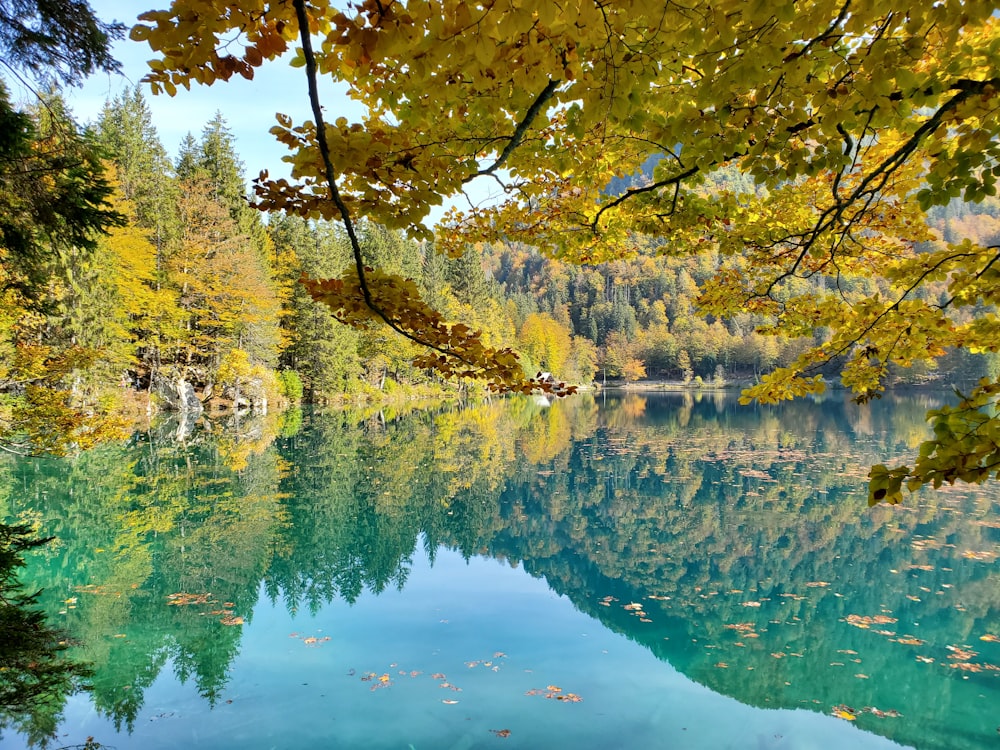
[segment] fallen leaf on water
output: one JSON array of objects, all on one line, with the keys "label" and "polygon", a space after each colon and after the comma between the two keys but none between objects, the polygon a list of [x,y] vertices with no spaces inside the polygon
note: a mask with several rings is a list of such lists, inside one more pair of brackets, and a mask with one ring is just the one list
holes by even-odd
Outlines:
[{"label": "fallen leaf on water", "polygon": [[[887,624],[896,623],[898,619],[882,615],[877,615],[873,617],[850,614],[844,619],[847,623],[859,628],[868,629],[873,624]],[[881,632],[886,633],[886,631]]]},{"label": "fallen leaf on water", "polygon": [[506,738],[510,736],[512,730],[506,729],[502,729],[498,730],[494,729],[489,731],[500,738]]},{"label": "fallen leaf on water", "polygon": [[444,699],[443,701],[442,699],[442,703],[448,705],[453,705],[458,703],[460,701],[448,699]]},{"label": "fallen leaf on water", "polygon": [[963,552],[962,557],[978,561],[992,561],[997,556],[996,553],[988,551],[970,551]]},{"label": "fallen leaf on water", "polygon": [[748,601],[742,603],[742,606],[747,607],[751,607],[758,608],[762,606],[760,601]]},{"label": "fallen leaf on water", "polygon": [[431,675],[432,679],[441,680],[446,679],[446,675],[442,673],[434,673]]},{"label": "fallen leaf on water", "polygon": [[805,586],[810,588],[819,587],[827,587],[831,584],[826,581],[813,581],[805,583]]},{"label": "fallen leaf on water", "polygon": [[869,676],[862,673],[858,673],[854,675],[855,678],[862,679],[869,679]]},{"label": "fallen leaf on water", "polygon": [[195,604],[203,604],[208,602],[211,597],[211,593],[194,594],[179,592],[167,596],[168,601],[168,605],[179,606],[185,606]]},{"label": "fallen leaf on water", "polygon": [[987,634],[980,637],[980,640],[988,642],[1000,642],[1000,637],[992,634]]},{"label": "fallen leaf on water", "polygon": [[240,616],[227,616],[220,620],[221,624],[229,626],[242,625],[244,624],[244,618]]},{"label": "fallen leaf on water", "polygon": [[898,711],[891,709],[883,711],[875,707],[864,707],[862,711],[869,713],[878,718],[897,718],[902,716]]},{"label": "fallen leaf on water", "polygon": [[915,645],[917,646],[922,645],[926,642],[918,638],[910,636],[895,639],[899,643],[906,645]]},{"label": "fallen leaf on water", "polygon": [[844,719],[848,721],[856,721],[856,712],[851,708],[845,705],[834,706],[832,713],[833,716]]},{"label": "fallen leaf on water", "polygon": [[947,645],[945,648],[951,652],[948,657],[950,659],[965,661],[973,658],[978,655],[976,651],[952,645]]}]

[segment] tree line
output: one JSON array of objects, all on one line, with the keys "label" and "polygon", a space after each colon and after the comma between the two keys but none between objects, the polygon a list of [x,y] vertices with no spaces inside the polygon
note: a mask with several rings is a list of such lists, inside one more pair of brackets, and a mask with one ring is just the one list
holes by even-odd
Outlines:
[{"label": "tree line", "polygon": [[[0,324],[4,363],[0,378],[8,434],[28,435],[31,449],[57,450],[68,441],[85,446],[113,434],[116,422],[98,417],[142,408],[142,394],[174,392],[178,383],[191,385],[199,401],[219,409],[305,399],[313,402],[464,391],[470,383],[451,383],[414,363],[420,347],[379,324],[348,328],[302,284],[302,278],[334,278],[353,262],[350,240],[340,223],[256,210],[248,196],[245,170],[223,115],[217,112],[197,136],[188,133],[172,159],[159,137],[142,90],[137,86],[107,102],[94,124],[78,125],[56,91],[22,112],[6,104],[7,117],[19,124],[21,139],[6,158],[0,197],[7,208],[0,270],[6,306]],[[784,367],[827,335],[824,330],[789,338],[759,333],[770,317],[750,311],[724,318],[697,313],[700,289],[727,261],[714,249],[697,255],[674,254],[661,238],[635,235],[628,254],[605,264],[567,263],[512,239],[475,244],[459,255],[438,252],[432,241],[418,241],[373,222],[361,222],[359,233],[365,264],[415,281],[423,298],[447,320],[476,330],[488,346],[513,346],[525,372],[546,372],[573,383],[651,378],[715,383],[752,382],[777,367]],[[987,244],[998,238],[996,199],[971,207],[958,201],[929,215],[935,238],[924,243],[926,252],[962,236]],[[958,352],[937,374],[986,375],[996,369],[993,355]],[[633,190],[651,181],[654,159],[628,179],[610,183],[608,190]],[[895,367],[896,377],[918,381],[935,375],[933,362],[919,362],[911,371]],[[850,293],[858,299],[889,287],[876,279],[854,279]],[[741,176],[729,169],[713,177],[716,190],[729,189]],[[918,293],[930,300],[945,296],[945,283],[925,284]],[[819,290],[828,280],[799,281],[801,287]],[[31,175],[40,168],[47,176],[38,184]]]}]

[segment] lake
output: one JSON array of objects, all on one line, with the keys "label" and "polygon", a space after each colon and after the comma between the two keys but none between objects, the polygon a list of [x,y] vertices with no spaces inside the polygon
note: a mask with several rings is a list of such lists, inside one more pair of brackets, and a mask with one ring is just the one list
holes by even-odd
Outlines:
[{"label": "lake", "polygon": [[869,464],[909,459],[927,433],[923,414],[937,403],[928,395],[892,395],[864,408],[839,395],[775,407],[742,407],[725,394],[582,394],[547,406],[532,399],[505,400],[430,413],[293,414],[180,436],[169,426],[72,460],[0,458],[0,515],[31,523],[56,540],[31,555],[22,579],[42,591],[44,610],[78,642],[73,655],[93,664],[93,687],[3,729],[1,747],[50,746],[80,745],[88,739],[113,748],[623,748],[994,748],[1000,731],[1000,488],[957,486],[911,496],[903,506],[867,508],[865,478]]}]

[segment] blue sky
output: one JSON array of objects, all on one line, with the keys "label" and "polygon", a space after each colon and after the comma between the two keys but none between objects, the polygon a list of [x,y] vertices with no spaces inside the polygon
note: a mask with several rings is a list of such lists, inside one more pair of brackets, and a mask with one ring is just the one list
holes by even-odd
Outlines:
[{"label": "blue sky", "polygon": [[[288,151],[267,132],[275,123],[275,112],[287,114],[297,122],[310,118],[305,72],[290,67],[279,61],[266,64],[257,70],[253,82],[237,76],[228,82],[209,87],[193,85],[190,91],[180,89],[175,97],[146,94],[160,139],[172,157],[185,134],[191,132],[197,137],[216,111],[221,111],[236,141],[237,150],[245,165],[248,180],[265,168],[274,176],[288,175],[280,160]],[[114,55],[123,65],[122,75],[99,74],[91,77],[81,88],[66,90],[66,97],[77,119],[89,123],[97,118],[104,103],[140,81],[147,71],[146,62],[154,56],[148,45],[126,39],[115,44]],[[131,27],[139,13],[167,6],[169,0],[90,0],[91,6],[102,20],[117,20]],[[330,92],[323,95],[326,114],[330,120],[342,115],[360,120],[360,108],[343,95]]]},{"label": "blue sky", "polygon": [[[279,60],[257,68],[252,82],[239,77],[209,87],[193,84],[190,91],[180,89],[175,97],[164,95],[154,96],[145,90],[160,140],[172,158],[176,156],[178,146],[188,132],[199,138],[204,126],[218,111],[222,113],[235,140],[237,152],[243,162],[248,182],[266,168],[273,178],[289,176],[287,166],[280,160],[289,152],[267,132],[275,123],[275,112],[287,114],[296,122],[312,119],[304,70],[293,68]],[[127,36],[114,46],[114,55],[122,65],[122,73],[117,75],[99,74],[91,77],[79,88],[67,89],[64,94],[77,120],[82,123],[95,122],[105,102],[114,98],[141,81],[147,70],[147,61],[154,56],[147,44],[132,42]],[[169,6],[169,0],[89,0],[91,6],[103,21],[116,20],[131,28],[140,13]],[[363,109],[332,82],[320,80],[321,96],[328,122],[345,115],[352,122],[362,120]],[[488,203],[497,200],[496,185],[486,178],[469,183],[466,191],[475,202]],[[451,204],[467,207],[467,201],[459,196],[432,210],[429,224],[433,224]],[[12,85],[12,95],[18,96],[17,87]]]}]

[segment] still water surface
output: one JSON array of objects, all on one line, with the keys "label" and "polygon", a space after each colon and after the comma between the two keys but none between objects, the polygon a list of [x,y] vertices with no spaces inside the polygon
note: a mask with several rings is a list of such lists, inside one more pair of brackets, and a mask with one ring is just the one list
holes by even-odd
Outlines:
[{"label": "still water surface", "polygon": [[[94,740],[116,748],[744,748],[993,748],[1000,739],[1000,605],[996,560],[1000,550],[1000,491],[962,487],[914,496],[904,507],[867,509],[863,481],[870,462],[909,457],[923,436],[930,397],[890,397],[867,408],[832,399],[777,408],[743,407],[722,396],[579,396],[545,408],[522,399],[409,417],[314,415],[301,422],[243,425],[241,439],[197,433],[179,444],[166,430],[71,461],[12,461],[0,465],[0,512],[32,523],[58,540],[32,557],[24,578],[44,590],[42,604],[81,643],[75,655],[94,664],[93,691],[66,700],[51,748]],[[29,738],[7,727],[0,747],[23,748]]]}]

